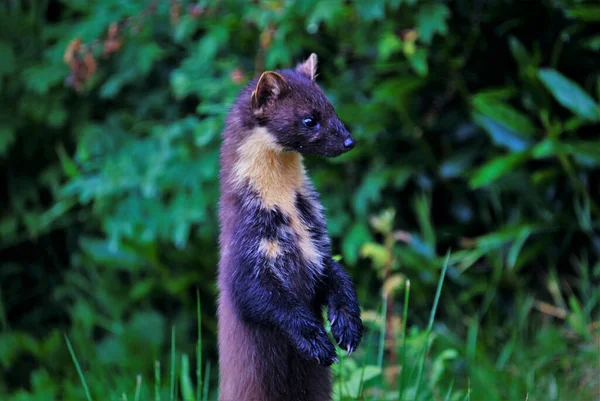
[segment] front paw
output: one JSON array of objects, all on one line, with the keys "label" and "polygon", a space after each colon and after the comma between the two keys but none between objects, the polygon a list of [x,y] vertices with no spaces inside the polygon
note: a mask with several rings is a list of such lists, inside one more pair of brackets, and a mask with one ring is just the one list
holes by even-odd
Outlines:
[{"label": "front paw", "polygon": [[296,346],[299,352],[307,359],[312,360],[316,360],[321,365],[328,366],[339,361],[336,359],[337,353],[334,345],[323,328],[318,326],[316,327],[311,327],[311,330],[304,331],[303,335],[298,338],[296,342]]},{"label": "front paw", "polygon": [[350,354],[358,347],[362,338],[363,326],[360,314],[360,308],[357,302],[353,302],[350,300],[345,300],[345,303],[339,302],[331,302],[328,311],[328,317],[331,324],[331,332],[334,338],[340,347],[345,350]]}]

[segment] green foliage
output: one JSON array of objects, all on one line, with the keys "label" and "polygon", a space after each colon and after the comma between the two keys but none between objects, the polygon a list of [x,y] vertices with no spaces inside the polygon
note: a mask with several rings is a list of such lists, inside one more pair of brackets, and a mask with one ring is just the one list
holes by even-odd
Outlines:
[{"label": "green foliage", "polygon": [[[337,398],[412,399],[585,400],[599,396],[596,382],[600,267],[598,168],[600,164],[600,98],[598,4],[582,0],[448,2],[439,0],[215,1],[14,1],[0,4],[0,162],[7,195],[0,202],[0,398],[4,400],[103,399],[214,399],[216,394],[215,281],[218,224],[217,213],[220,134],[228,109],[242,86],[261,70],[293,66],[314,51],[320,56],[318,81],[359,143],[353,151],[336,159],[305,159],[325,206],[334,249],[357,283],[368,331],[361,348],[335,368]],[[89,59],[64,58],[75,38],[91,48],[95,71]],[[447,270],[434,325],[428,331],[428,320],[443,265]],[[409,303],[400,290],[411,280],[410,313],[398,314]],[[124,22],[111,40],[111,23]]]}]

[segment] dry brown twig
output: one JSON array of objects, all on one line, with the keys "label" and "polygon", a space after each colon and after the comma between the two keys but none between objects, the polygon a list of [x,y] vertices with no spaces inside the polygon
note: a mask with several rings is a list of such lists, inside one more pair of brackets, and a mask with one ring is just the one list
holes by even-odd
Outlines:
[{"label": "dry brown twig", "polygon": [[[118,22],[113,22],[109,25],[105,37],[97,39],[85,45],[80,38],[75,38],[70,42],[65,51],[63,58],[64,62],[69,66],[71,73],[65,80],[66,85],[73,88],[78,92],[82,91],[86,82],[90,79],[97,70],[97,56],[93,55],[101,48],[101,55],[106,58],[117,52],[123,47],[125,29],[130,27],[134,35],[139,32],[145,19],[156,12],[158,4],[158,0],[153,0],[145,9],[135,16],[128,17]],[[179,22],[181,15],[181,5],[179,0],[170,0],[170,18],[171,24],[175,26]],[[205,10],[203,6],[195,4],[188,7],[186,12],[193,18],[197,18],[201,16]]]}]

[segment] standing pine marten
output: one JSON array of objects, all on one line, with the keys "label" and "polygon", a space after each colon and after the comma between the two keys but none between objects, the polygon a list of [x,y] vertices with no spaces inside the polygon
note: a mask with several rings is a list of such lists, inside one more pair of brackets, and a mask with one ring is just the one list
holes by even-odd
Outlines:
[{"label": "standing pine marten", "polygon": [[218,321],[220,380],[219,401],[322,401],[331,399],[330,365],[337,361],[335,348],[324,328],[322,309],[327,304],[332,335],[341,348],[350,353],[360,344],[363,328],[355,286],[340,265],[333,260],[323,210],[303,165],[302,155],[338,156],[352,149],[356,142],[338,118],[333,107],[315,81],[317,57],[312,53],[307,60],[292,69],[265,72],[245,87],[234,104],[226,120],[221,151],[220,243]]}]

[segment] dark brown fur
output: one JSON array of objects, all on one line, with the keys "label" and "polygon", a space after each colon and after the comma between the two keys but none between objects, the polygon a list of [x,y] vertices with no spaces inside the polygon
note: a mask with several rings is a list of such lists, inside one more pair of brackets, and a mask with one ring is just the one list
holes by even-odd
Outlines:
[{"label": "dark brown fur", "polygon": [[[339,265],[331,259],[331,250],[321,206],[302,165],[302,155],[336,156],[352,148],[354,141],[315,82],[316,56],[312,56],[294,70],[268,72],[251,82],[243,89],[227,118],[221,153],[220,245],[221,255],[219,266],[219,329],[220,401],[330,401],[331,381],[329,365],[335,361],[336,351],[323,328],[322,309],[326,304],[334,338],[342,348],[351,352],[357,347],[362,335],[360,312],[353,283]],[[308,116],[319,122],[312,127],[305,123]]]}]

